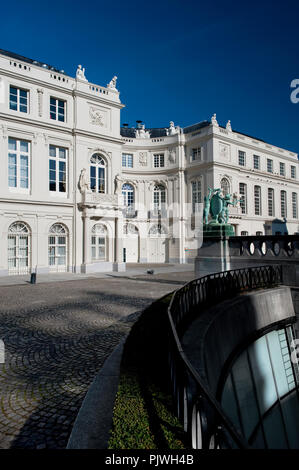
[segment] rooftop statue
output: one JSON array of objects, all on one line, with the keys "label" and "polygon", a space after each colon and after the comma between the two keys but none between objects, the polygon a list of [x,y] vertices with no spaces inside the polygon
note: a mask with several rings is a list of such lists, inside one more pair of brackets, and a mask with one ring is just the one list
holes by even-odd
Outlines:
[{"label": "rooftop statue", "polygon": [[173,135],[178,133],[178,131],[177,127],[174,126],[174,122],[172,121],[170,121],[170,125],[168,129],[166,129],[166,132],[167,136]]},{"label": "rooftop statue", "polygon": [[82,68],[81,64],[80,66],[79,64],[76,72],[76,79],[83,80],[83,81],[87,81],[87,78],[85,76],[85,68]]},{"label": "rooftop statue", "polygon": [[107,83],[107,88],[114,89],[112,90],[117,90],[116,87],[117,76],[114,76],[109,83],[108,85]]},{"label": "rooftop statue", "polygon": [[143,124],[139,124],[138,128],[135,131],[135,138],[150,138],[150,132],[145,130],[145,125]]}]

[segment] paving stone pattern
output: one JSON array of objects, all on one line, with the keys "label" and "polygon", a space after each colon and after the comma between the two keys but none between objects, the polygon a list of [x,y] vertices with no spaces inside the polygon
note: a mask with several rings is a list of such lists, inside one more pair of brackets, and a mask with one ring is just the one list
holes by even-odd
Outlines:
[{"label": "paving stone pattern", "polygon": [[0,338],[5,342],[5,363],[0,365],[0,448],[58,449],[65,448],[75,419],[90,384],[108,356],[123,336],[128,333],[136,312],[140,311],[154,300],[178,287],[170,284],[144,280],[122,279],[110,279],[91,279],[31,285],[19,285],[0,288]]}]

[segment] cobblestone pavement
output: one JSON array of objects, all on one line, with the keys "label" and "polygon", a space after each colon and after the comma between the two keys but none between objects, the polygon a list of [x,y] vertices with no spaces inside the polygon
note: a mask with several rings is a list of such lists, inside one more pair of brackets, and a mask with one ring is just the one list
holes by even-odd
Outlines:
[{"label": "cobblestone pavement", "polygon": [[123,336],[128,333],[135,312],[142,310],[154,300],[178,287],[171,284],[144,280],[122,279],[91,279],[84,280],[0,287],[0,338],[5,342],[5,363],[0,365],[0,448],[29,448],[33,449],[52,448],[65,448],[75,419],[89,386],[106,359]]}]

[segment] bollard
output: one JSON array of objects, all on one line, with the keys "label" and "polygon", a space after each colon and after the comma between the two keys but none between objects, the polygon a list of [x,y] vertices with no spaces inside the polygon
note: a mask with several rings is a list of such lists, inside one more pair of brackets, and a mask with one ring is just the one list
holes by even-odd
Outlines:
[{"label": "bollard", "polygon": [[31,273],[31,277],[30,282],[31,284],[35,284],[36,282],[36,273]]}]

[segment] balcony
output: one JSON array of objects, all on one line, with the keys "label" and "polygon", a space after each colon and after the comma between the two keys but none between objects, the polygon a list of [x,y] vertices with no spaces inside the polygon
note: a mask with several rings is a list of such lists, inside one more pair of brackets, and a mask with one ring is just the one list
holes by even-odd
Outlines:
[{"label": "balcony", "polygon": [[116,194],[110,194],[100,193],[89,191],[82,193],[82,203],[83,205],[92,206],[113,206],[118,208],[119,206],[119,196]]},{"label": "balcony", "polygon": [[128,206],[123,209],[123,217],[126,218],[136,218],[138,213],[134,206]]},{"label": "balcony", "polygon": [[167,209],[165,205],[162,206],[158,208],[154,208],[154,209],[149,211],[148,214],[148,218],[151,219],[166,219],[167,217]]}]

